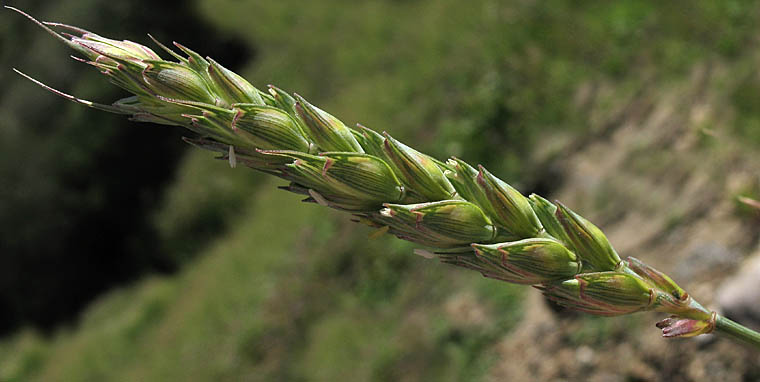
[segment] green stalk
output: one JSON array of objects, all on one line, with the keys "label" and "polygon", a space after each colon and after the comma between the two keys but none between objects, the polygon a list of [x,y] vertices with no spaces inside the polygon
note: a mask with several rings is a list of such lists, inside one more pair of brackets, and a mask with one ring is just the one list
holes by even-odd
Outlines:
[{"label": "green stalk", "polygon": [[744,326],[721,315],[716,315],[716,319],[714,331],[715,333],[722,334],[733,339],[740,341],[753,346],[758,349],[760,349],[760,333]]}]

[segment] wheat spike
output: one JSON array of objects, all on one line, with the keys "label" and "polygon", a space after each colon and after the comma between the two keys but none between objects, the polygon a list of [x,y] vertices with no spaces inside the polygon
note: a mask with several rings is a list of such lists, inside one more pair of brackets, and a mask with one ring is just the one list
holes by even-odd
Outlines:
[{"label": "wheat spike", "polygon": [[[484,276],[514,283],[533,285],[558,304],[592,314],[609,316],[654,310],[672,315],[658,324],[665,337],[694,336],[719,330],[760,347],[760,335],[706,309],[666,275],[633,258],[622,260],[599,228],[560,203],[553,203],[536,195],[525,196],[481,166],[474,167],[455,157],[443,163],[400,142],[386,132],[380,133],[360,125],[354,129],[300,97],[270,85],[266,93],[259,90],[237,74],[177,43],[173,43],[182,55],[159,43],[159,47],[177,61],[166,61],[148,47],[133,42],[112,40],[78,28],[52,23],[41,23],[19,10],[7,7],[29,18],[84,57],[84,61],[101,71],[113,83],[133,95],[106,106],[70,96],[18,72],[53,93],[86,106],[127,115],[138,121],[181,126],[196,133],[199,137],[185,140],[198,147],[220,153],[234,167],[239,164],[285,179],[291,183],[282,189],[307,196],[305,200],[353,214],[361,222],[398,237],[432,248],[414,251],[422,256],[437,255],[443,262],[478,271]],[[58,33],[52,28],[62,28],[75,34]]]}]

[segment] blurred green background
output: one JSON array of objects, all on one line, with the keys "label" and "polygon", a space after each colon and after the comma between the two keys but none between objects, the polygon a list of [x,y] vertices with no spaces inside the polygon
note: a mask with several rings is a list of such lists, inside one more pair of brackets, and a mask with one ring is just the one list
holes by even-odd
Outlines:
[{"label": "blurred green background", "polygon": [[[699,380],[706,375],[736,381],[760,378],[758,357],[724,341],[663,341],[653,327],[654,313],[605,320],[553,310],[529,288],[513,286],[411,255],[413,246],[390,237],[368,240],[369,229],[349,223],[347,215],[300,202],[298,197],[275,189],[283,182],[213,160],[213,154],[187,148],[179,139],[185,131],[133,122],[57,99],[11,72],[13,66],[57,88],[87,99],[108,102],[125,96],[92,69],[68,59],[69,51],[18,14],[5,10],[0,17],[0,255],[0,380],[297,380],[602,380]],[[232,68],[262,89],[268,82],[301,95],[345,121],[384,131],[440,159],[453,155],[483,165],[524,192],[559,198],[600,225],[623,255],[635,255],[669,272],[707,297],[758,246],[758,213],[734,202],[737,194],[757,198],[760,192],[756,160],[760,143],[759,4],[749,1],[642,2],[510,1],[251,1],[219,0],[174,2],[82,0],[58,3],[7,1],[41,19],[76,25],[109,37],[148,43],[146,32],[165,42],[177,41]],[[733,254],[730,259],[693,257],[715,243]]]}]

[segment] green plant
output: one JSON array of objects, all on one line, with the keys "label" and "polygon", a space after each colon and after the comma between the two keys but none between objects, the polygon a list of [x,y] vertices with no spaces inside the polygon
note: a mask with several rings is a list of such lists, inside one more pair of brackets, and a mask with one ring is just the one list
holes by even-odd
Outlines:
[{"label": "green plant", "polygon": [[[669,277],[634,258],[621,259],[600,229],[562,204],[553,203],[537,195],[525,196],[480,166],[476,168],[457,158],[442,162],[408,147],[385,132],[381,134],[360,125],[354,130],[296,94],[292,96],[270,84],[267,93],[257,89],[241,77],[212,60],[176,43],[183,56],[154,40],[157,45],[178,61],[166,61],[148,47],[133,42],[112,40],[70,25],[39,22],[15,8],[7,7],[21,13],[86,58],[80,60],[98,68],[114,84],[134,94],[109,105],[82,100],[49,87],[17,71],[35,83],[69,100],[97,109],[131,116],[133,120],[186,127],[200,136],[186,141],[203,149],[219,152],[232,166],[242,165],[291,181],[283,190],[306,195],[306,201],[352,213],[356,221],[430,248],[415,251],[426,257],[438,256],[443,262],[479,271],[484,276],[519,284],[532,285],[557,304],[596,315],[611,316],[653,310],[671,315],[657,324],[665,337],[689,337],[717,331],[760,347],[760,335],[702,306]],[[50,27],[68,31],[60,34]]]}]

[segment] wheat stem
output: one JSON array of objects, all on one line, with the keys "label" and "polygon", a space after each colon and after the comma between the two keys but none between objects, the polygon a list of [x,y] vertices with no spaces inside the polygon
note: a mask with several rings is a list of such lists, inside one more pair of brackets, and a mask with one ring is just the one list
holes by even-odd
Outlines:
[{"label": "wheat stem", "polygon": [[757,348],[760,348],[760,333],[759,333],[721,315],[717,315],[716,319],[715,330],[716,333],[720,333],[737,340],[744,342]]}]

